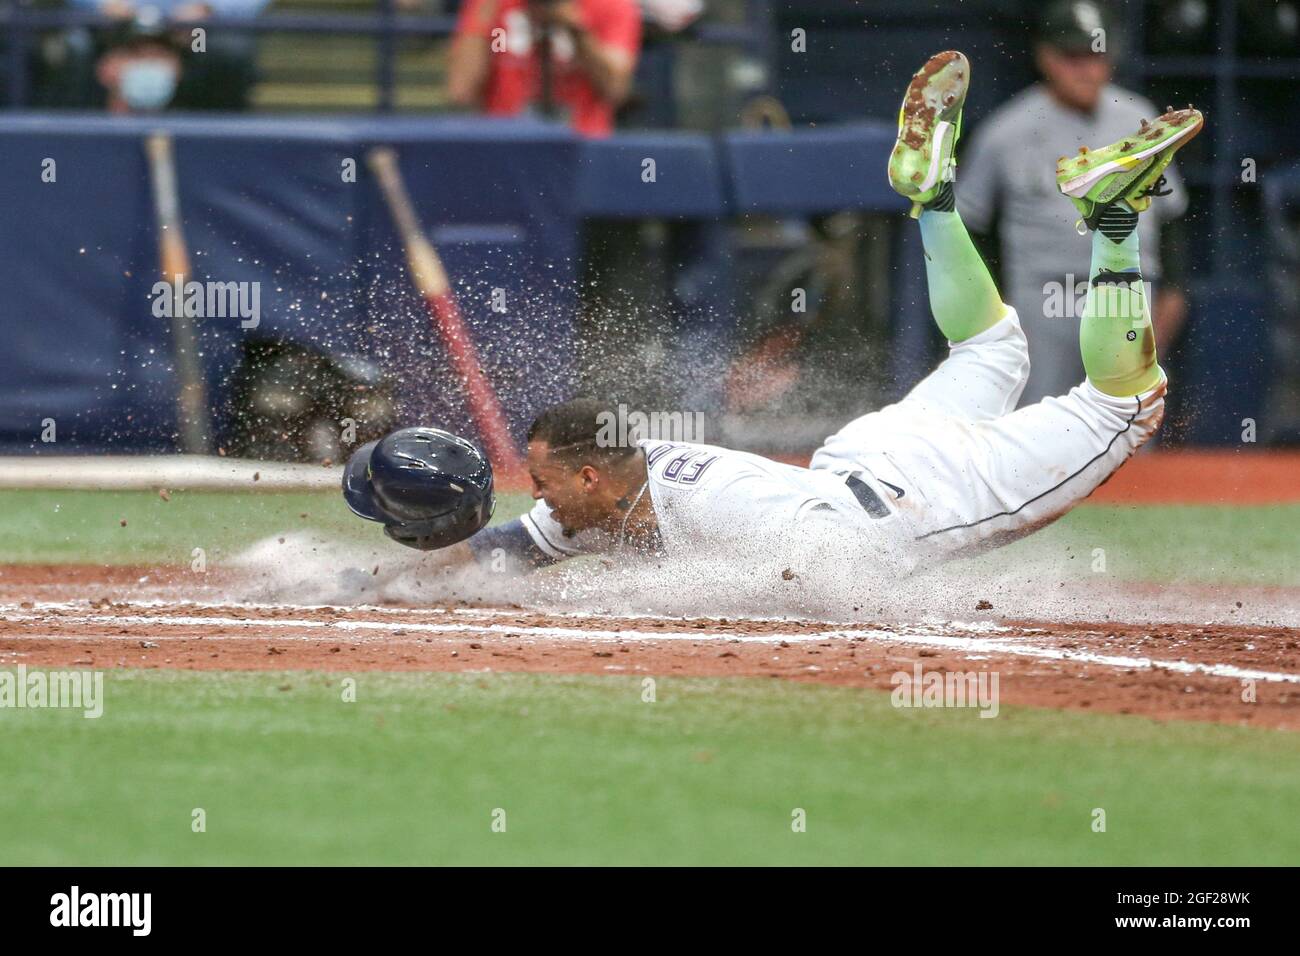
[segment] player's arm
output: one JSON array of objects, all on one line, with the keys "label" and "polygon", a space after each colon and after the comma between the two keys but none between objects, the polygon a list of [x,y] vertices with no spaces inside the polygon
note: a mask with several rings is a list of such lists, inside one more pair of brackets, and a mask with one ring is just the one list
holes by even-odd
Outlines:
[{"label": "player's arm", "polygon": [[483,529],[456,548],[465,547],[457,557],[496,570],[510,570],[524,573],[551,565],[570,557],[603,551],[607,543],[600,532],[585,532],[575,536],[566,534],[558,523],[551,517],[549,507],[540,499],[529,512],[514,520]]},{"label": "player's arm", "polygon": [[499,0],[470,0],[462,8],[449,56],[448,67],[448,97],[456,105],[468,107],[480,106],[490,71],[491,34],[499,7]]},{"label": "player's arm", "polygon": [[519,518],[503,524],[483,529],[465,543],[470,560],[481,566],[496,570],[506,569],[525,573],[557,562],[560,558],[547,554],[536,542],[525,527],[524,518]]},{"label": "player's arm", "polygon": [[462,569],[474,565],[476,561],[476,557],[468,541],[462,541],[450,546],[429,552],[421,560],[421,570],[428,571],[450,571]]},{"label": "player's arm", "polygon": [[[420,563],[421,570],[430,573],[462,570],[476,565],[498,571],[506,570],[526,572],[554,563],[559,559],[548,554],[539,547],[525,528],[521,518],[503,524],[482,529],[469,539],[449,546],[426,552]],[[394,537],[399,543],[403,543],[400,537]]]}]

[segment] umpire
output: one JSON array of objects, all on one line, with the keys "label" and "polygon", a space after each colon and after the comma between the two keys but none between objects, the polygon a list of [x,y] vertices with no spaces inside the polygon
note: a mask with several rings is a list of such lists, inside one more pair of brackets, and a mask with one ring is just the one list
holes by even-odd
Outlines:
[{"label": "umpire", "polygon": [[[957,203],[964,221],[975,234],[999,233],[1004,294],[1019,313],[1029,341],[1031,372],[1021,405],[1066,392],[1084,378],[1078,343],[1079,308],[1089,275],[1090,238],[1071,229],[1072,210],[1057,194],[1054,171],[1057,158],[1076,154],[1081,145],[1116,140],[1138,130],[1140,119],[1151,119],[1163,112],[1144,98],[1113,84],[1111,40],[1102,8],[1090,0],[1071,0],[1046,7],[1035,36],[1034,58],[1043,80],[1013,97],[986,118],[974,132],[958,169]],[[1187,306],[1179,270],[1183,256],[1176,248],[1178,228],[1169,224],[1187,211],[1187,197],[1180,178],[1171,165],[1166,180],[1173,192],[1141,217],[1139,228],[1143,275],[1155,288],[1153,316],[1159,350],[1164,355],[1186,319]]]}]

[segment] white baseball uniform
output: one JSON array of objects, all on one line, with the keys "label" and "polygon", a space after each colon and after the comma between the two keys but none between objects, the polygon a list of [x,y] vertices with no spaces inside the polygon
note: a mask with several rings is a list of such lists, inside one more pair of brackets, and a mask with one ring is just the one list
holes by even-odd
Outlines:
[{"label": "white baseball uniform", "polygon": [[[720,557],[740,562],[813,548],[824,559],[871,562],[898,573],[966,552],[1003,544],[1053,521],[1091,493],[1158,429],[1163,413],[1165,384],[1143,395],[1121,398],[1105,395],[1086,382],[1057,397],[1014,411],[1029,372],[1028,346],[1015,311],[1009,307],[1002,321],[971,339],[952,345],[949,356],[901,401],[854,420],[830,437],[803,468],[716,446],[651,440],[639,442],[647,458],[648,486],[665,555]],[[519,523],[537,550],[549,560],[614,548],[619,542],[599,531],[566,536],[541,500]]]}]

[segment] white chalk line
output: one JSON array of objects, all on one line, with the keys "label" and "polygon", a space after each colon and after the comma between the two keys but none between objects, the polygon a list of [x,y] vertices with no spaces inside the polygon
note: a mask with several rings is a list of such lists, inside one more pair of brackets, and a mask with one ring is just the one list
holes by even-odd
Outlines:
[{"label": "white chalk line", "polygon": [[[178,601],[161,599],[112,601],[107,605],[93,605],[84,599],[77,601],[10,603],[0,602],[0,615],[17,621],[19,615],[30,615],[42,612],[86,612],[104,608],[179,611],[190,609],[223,611],[227,612],[258,611],[281,613],[288,611],[359,613],[403,616],[512,617],[536,615],[580,621],[608,619],[681,623],[688,618],[643,612],[608,613],[568,609],[554,610],[543,607],[506,609],[485,607],[425,608],[378,605],[299,604],[215,601]],[[963,634],[1032,634],[1038,629],[1013,628],[990,621],[965,622],[925,617],[914,625],[923,633],[935,628]],[[738,621],[749,623],[798,623],[798,619],[786,617],[756,616],[734,617],[699,615],[688,620],[728,624]],[[716,636],[705,629],[694,628],[705,633],[699,636]]]},{"label": "white chalk line", "polygon": [[[577,620],[643,620],[680,622],[688,618],[647,612],[609,612],[550,608],[543,605],[517,608],[475,607],[442,608],[363,604],[297,604],[244,601],[233,603],[229,600],[215,601],[160,599],[109,600],[106,604],[115,608],[154,609],[247,610],[273,612],[298,611],[358,612],[399,616],[426,615],[449,615],[473,617],[512,617],[539,615]],[[96,608],[85,599],[59,602],[28,602],[29,607],[17,602],[0,603],[0,614],[36,611],[88,611]],[[923,625],[956,629],[974,633],[1012,633],[1015,629],[989,621],[963,622],[926,618],[918,622]],[[742,621],[752,623],[790,623],[798,618],[746,614],[742,616],[694,615],[689,620],[705,620],[723,623]]]},{"label": "white chalk line", "polygon": [[[294,604],[253,602],[207,601],[153,599],[143,600],[108,601],[98,607],[106,606],[137,609],[164,609],[187,608],[206,610],[242,610],[276,612],[293,611],[333,611],[349,613],[361,612],[394,615],[447,615],[516,616],[537,613],[551,613],[524,609],[515,610],[496,608],[424,608],[375,605]],[[0,614],[23,613],[38,611],[81,611],[94,610],[96,606],[84,600],[51,602],[28,602],[28,606],[18,603],[0,603]],[[583,617],[582,613],[567,613],[562,616]]]},{"label": "white chalk line", "polygon": [[[1104,654],[1038,645],[1019,640],[872,629],[834,629],[811,632],[773,633],[748,635],[693,629],[685,631],[661,630],[597,629],[517,624],[428,623],[344,619],[322,620],[276,618],[242,618],[184,615],[69,614],[52,619],[35,608],[5,613],[5,620],[17,623],[65,624],[167,627],[289,629],[313,631],[365,632],[369,631],[435,634],[475,634],[535,638],[559,638],[608,642],[731,641],[750,644],[813,643],[831,640],[852,640],[946,649],[964,653],[985,653],[1092,664],[1121,669],[1159,669],[1172,672],[1236,679],[1300,684],[1300,674],[1244,668],[1229,664],[1209,664]],[[140,640],[138,635],[97,635],[95,639]],[[288,640],[315,640],[317,635],[283,636]],[[50,637],[81,639],[61,633]]]}]

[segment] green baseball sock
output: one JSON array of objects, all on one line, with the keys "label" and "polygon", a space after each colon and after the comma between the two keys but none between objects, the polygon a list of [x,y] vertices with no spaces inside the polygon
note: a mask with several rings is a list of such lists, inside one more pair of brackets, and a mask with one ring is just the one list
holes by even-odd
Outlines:
[{"label": "green baseball sock", "polygon": [[1164,375],[1157,362],[1154,333],[1140,269],[1136,214],[1123,203],[1117,203],[1102,213],[1092,240],[1092,256],[1089,287],[1080,330],[1080,348],[1088,380],[1103,393],[1120,397],[1136,395],[1155,387]]},{"label": "green baseball sock", "polygon": [[936,199],[921,212],[919,222],[926,259],[926,272],[932,313],[942,333],[952,342],[962,342],[997,324],[1006,311],[995,284],[952,202],[952,183],[945,183]]}]

